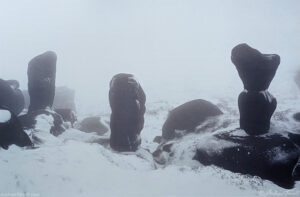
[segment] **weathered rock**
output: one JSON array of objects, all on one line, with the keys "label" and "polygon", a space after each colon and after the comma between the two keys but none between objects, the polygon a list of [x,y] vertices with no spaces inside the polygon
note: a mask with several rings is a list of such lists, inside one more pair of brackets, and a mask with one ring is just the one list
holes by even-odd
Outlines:
[{"label": "weathered rock", "polygon": [[1,147],[7,150],[10,145],[14,144],[21,147],[30,146],[32,146],[32,143],[30,139],[27,134],[26,134],[22,128],[22,126],[16,115],[12,114],[14,113],[3,107],[0,107],[0,147]]},{"label": "weathered rock", "polygon": [[246,44],[240,44],[232,49],[231,58],[232,61],[236,67],[238,71],[240,77],[244,85],[244,89],[251,91],[263,91],[267,89],[275,75],[277,69],[280,63],[280,56],[275,54],[263,54],[257,50],[251,47]]},{"label": "weathered rock", "polygon": [[163,139],[168,140],[172,139],[176,136],[175,130],[177,130],[194,131],[197,126],[198,126],[210,117],[216,116],[222,114],[222,111],[216,106],[208,101],[203,100],[201,99],[197,99],[183,104],[177,107],[170,112],[167,119],[164,124],[162,130],[162,135]]},{"label": "weathered rock", "polygon": [[36,117],[43,114],[50,116],[52,116],[53,120],[51,128],[49,132],[55,136],[57,136],[64,132],[66,130],[63,119],[59,114],[54,111],[47,109],[43,110],[38,110],[30,112],[27,114],[20,116],[19,117],[21,122],[24,129],[34,129],[35,127],[36,121]]},{"label": "weathered rock", "polygon": [[215,165],[230,171],[238,173],[256,176],[269,180],[282,187],[287,188],[292,188],[294,185],[294,179],[292,175],[294,167],[297,162],[300,152],[299,148],[300,142],[296,136],[290,137],[296,134],[288,134],[284,136],[276,134],[261,136],[235,135],[234,132],[223,132],[225,133],[218,134],[214,136],[217,143],[230,143],[233,145],[225,147],[221,150],[217,149],[213,150],[204,148],[198,148],[194,159],[205,165]]},{"label": "weathered rock", "polygon": [[98,116],[94,116],[92,117],[88,117],[84,119],[80,122],[79,130],[86,132],[95,132],[100,135],[102,135],[106,133],[109,130],[106,125],[102,123],[101,118]]},{"label": "weathered rock", "polygon": [[64,122],[69,122],[73,128],[75,121],[76,123],[77,119],[75,112],[73,110],[69,109],[61,108],[63,109],[55,109],[54,111],[57,113],[63,118]]},{"label": "weathered rock", "polygon": [[55,92],[56,65],[57,57],[55,53],[51,51],[49,51],[37,56],[30,61],[28,65],[28,90],[30,97],[30,102],[29,111],[33,111],[46,109],[47,107],[52,108]]},{"label": "weathered rock", "polygon": [[248,134],[253,135],[257,135],[262,134],[268,132],[270,125],[270,119],[272,115],[276,108],[277,103],[276,100],[267,90],[271,82],[275,75],[277,69],[280,63],[280,57],[275,54],[262,54],[257,50],[252,48],[246,44],[240,44],[232,49],[231,59],[235,66],[244,85],[245,91],[240,94],[238,101],[239,101],[240,121],[240,127],[245,130]]},{"label": "weathered rock", "polygon": [[300,122],[300,112],[296,113],[293,115],[293,117],[295,120]]},{"label": "weathered rock", "polygon": [[19,84],[18,81],[14,80],[4,80],[0,79],[0,93],[1,91],[0,98],[0,105],[3,106],[4,106],[17,115],[23,111],[25,103],[23,95],[20,89],[17,88],[19,88]]},{"label": "weathered rock", "polygon": [[270,126],[270,120],[272,115],[276,109],[277,103],[276,99],[267,91],[256,92],[250,91],[245,90],[240,94],[238,99],[238,103],[240,114],[240,128],[245,130],[249,135],[257,135],[265,133],[269,130]]},{"label": "weathered rock", "polygon": [[110,83],[109,98],[110,106],[112,111],[110,121],[111,134],[110,139],[110,144],[112,148],[118,151],[136,151],[141,143],[140,133],[143,128],[144,124],[145,103],[146,99],[145,93],[140,85],[133,75],[121,73],[113,77]]},{"label": "weathered rock", "polygon": [[294,167],[293,170],[292,175],[295,180],[300,180],[300,156],[298,160],[298,161]]}]

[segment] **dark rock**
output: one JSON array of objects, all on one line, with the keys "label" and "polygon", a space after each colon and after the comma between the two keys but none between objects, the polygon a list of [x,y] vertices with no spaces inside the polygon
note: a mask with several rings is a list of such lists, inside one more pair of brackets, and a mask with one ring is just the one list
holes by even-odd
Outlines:
[{"label": "dark rock", "polygon": [[55,111],[47,110],[37,110],[35,111],[30,112],[27,114],[23,115],[19,117],[21,122],[24,129],[33,129],[35,128],[36,120],[37,116],[44,114],[49,116],[49,115],[53,117],[53,123],[51,128],[49,132],[55,136],[57,136],[64,132],[66,130],[62,116],[61,116],[57,113]]},{"label": "dark rock", "polygon": [[153,142],[155,142],[159,144],[161,143],[163,139],[162,140],[162,136],[156,136],[153,140]]},{"label": "dark rock", "polygon": [[253,135],[257,135],[262,134],[268,132],[270,125],[270,119],[276,108],[277,104],[276,100],[267,90],[271,82],[275,75],[277,69],[280,63],[280,57],[275,54],[262,54],[257,50],[250,47],[246,44],[240,44],[232,49],[231,59],[235,66],[244,85],[245,91],[240,94],[238,100],[239,104],[240,118],[240,127],[245,130],[248,134]]},{"label": "dark rock", "polygon": [[86,132],[95,132],[100,135],[102,135],[108,131],[108,129],[106,125],[101,122],[101,118],[97,116],[93,116],[95,117],[90,117],[83,119],[80,123],[79,131],[80,130]]},{"label": "dark rock", "polygon": [[52,107],[55,94],[55,87],[56,69],[56,65],[57,57],[55,53],[51,51],[49,51],[37,56],[30,61],[28,65],[28,90],[30,97],[30,102],[29,111],[42,110],[47,108],[47,107],[51,108]]},{"label": "dark rock", "polygon": [[296,180],[300,180],[300,157],[299,157],[298,161],[294,167],[292,174],[293,178]]},{"label": "dark rock", "polygon": [[109,98],[110,106],[112,111],[110,121],[111,134],[110,139],[110,144],[113,149],[119,151],[136,151],[141,143],[140,133],[143,128],[144,124],[145,103],[146,99],[145,93],[140,85],[133,75],[121,73],[113,77],[110,83]]},{"label": "dark rock", "polygon": [[300,122],[300,112],[296,113],[293,115],[293,117],[295,120]]},{"label": "dark rock", "polygon": [[0,107],[0,147],[1,147],[7,150],[10,145],[14,144],[21,147],[29,146],[33,145],[29,137],[24,131],[20,122],[17,116],[13,114],[14,113],[10,111],[4,107]]},{"label": "dark rock", "polygon": [[297,135],[292,138],[287,135],[284,136],[277,134],[262,136],[235,135],[233,132],[225,132],[220,134],[216,134],[214,137],[219,144],[226,143],[232,143],[232,146],[226,146],[221,150],[210,150],[203,148],[198,148],[194,159],[205,165],[215,165],[230,171],[243,174],[247,174],[260,177],[263,179],[267,179],[284,188],[292,188],[294,185],[294,180],[292,176],[293,170],[300,154],[299,145],[300,145],[299,141],[292,141],[300,137]]},{"label": "dark rock", "polygon": [[19,88],[19,84],[18,81],[14,80],[4,80],[0,79],[0,93],[1,91],[0,98],[0,105],[3,106],[4,106],[17,115],[23,111],[25,103],[23,95],[20,89],[17,88]]},{"label": "dark rock", "polygon": [[176,136],[175,130],[179,130],[194,131],[197,126],[198,126],[210,117],[216,116],[222,114],[222,111],[216,106],[208,101],[202,100],[203,99],[198,99],[186,103],[179,106],[174,109],[170,112],[166,121],[163,126],[162,131],[162,135],[163,139],[168,140],[172,139]]},{"label": "dark rock", "polygon": [[54,111],[57,113],[63,118],[64,122],[70,122],[70,123],[72,126],[72,128],[74,124],[77,119],[75,112],[71,109],[67,109],[63,108],[61,109],[55,109]]},{"label": "dark rock", "polygon": [[238,103],[240,114],[240,128],[245,130],[249,135],[257,135],[262,134],[268,132],[270,125],[270,120],[272,115],[276,109],[277,103],[276,99],[267,91],[256,92],[250,91],[245,90],[240,94],[238,99]]},{"label": "dark rock", "polygon": [[251,47],[246,44],[240,44],[232,49],[231,58],[232,61],[236,67],[238,71],[240,77],[244,85],[244,89],[251,91],[263,91],[267,89],[275,75],[277,69],[280,63],[280,56],[275,54],[263,54],[257,50]]}]

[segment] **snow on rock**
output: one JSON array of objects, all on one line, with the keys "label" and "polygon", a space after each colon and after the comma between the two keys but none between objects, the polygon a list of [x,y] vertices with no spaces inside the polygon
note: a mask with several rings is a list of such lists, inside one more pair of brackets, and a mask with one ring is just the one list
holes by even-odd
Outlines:
[{"label": "snow on rock", "polygon": [[[213,133],[206,131],[201,134],[191,134],[184,136],[184,140],[174,144],[175,154],[166,165],[155,164],[150,153],[157,149],[158,144],[153,142],[154,137],[161,134],[161,128],[166,118],[169,104],[163,103],[147,104],[149,112],[145,116],[145,127],[142,132],[142,146],[136,153],[119,153],[112,150],[109,146],[109,132],[102,136],[92,133],[87,133],[74,129],[69,129],[57,137],[52,136],[49,131],[52,125],[52,117],[45,115],[38,116],[35,130],[27,130],[31,135],[43,140],[36,149],[25,149],[12,145],[8,151],[0,149],[0,193],[21,194],[29,194],[46,197],[59,196],[128,196],[132,197],[139,196],[248,196],[300,196],[300,186],[298,182],[294,189],[286,190],[277,186],[271,182],[255,177],[237,174],[214,166],[204,166],[191,159],[197,146],[206,146],[211,148],[233,146],[233,143],[223,143],[215,144],[213,140],[209,140]],[[236,128],[238,123],[232,121],[237,117],[233,116],[224,117],[224,122],[229,121],[226,128]],[[236,131],[242,135],[243,131]]]},{"label": "snow on rock", "polygon": [[0,109],[0,123],[4,123],[9,121],[11,118],[11,114],[8,110]]}]

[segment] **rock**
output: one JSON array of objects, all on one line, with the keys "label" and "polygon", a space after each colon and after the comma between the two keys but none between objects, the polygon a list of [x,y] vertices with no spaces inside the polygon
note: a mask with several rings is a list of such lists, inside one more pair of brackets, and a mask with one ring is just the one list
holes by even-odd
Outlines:
[{"label": "rock", "polygon": [[163,139],[168,140],[173,139],[176,135],[176,134],[175,130],[194,131],[197,126],[204,122],[207,118],[223,114],[221,110],[216,106],[208,101],[203,100],[201,99],[197,99],[183,104],[177,107],[170,112],[167,119],[164,124],[162,130],[162,135]]},{"label": "rock", "polygon": [[240,44],[232,49],[231,59],[235,66],[244,85],[245,91],[240,94],[238,100],[239,104],[240,118],[240,128],[244,129],[249,135],[257,135],[262,134],[268,132],[270,125],[270,119],[276,108],[277,103],[276,100],[267,90],[271,82],[275,75],[277,69],[280,63],[280,57],[275,54],[262,54],[257,50],[252,48],[246,44]]},{"label": "rock", "polygon": [[4,107],[0,107],[0,147],[7,150],[10,145],[14,144],[21,147],[30,146],[31,148],[32,144],[32,143],[29,137],[24,131],[20,122],[15,114]]},{"label": "rock", "polygon": [[293,115],[293,117],[296,121],[300,122],[300,112],[296,113]]},{"label": "rock", "polygon": [[4,106],[17,115],[21,113],[23,111],[25,104],[24,98],[22,93],[20,89],[17,88],[19,88],[19,84],[18,81],[14,80],[4,80],[0,79],[0,93],[1,91],[0,98],[0,105],[3,106]]},{"label": "rock", "polygon": [[84,119],[80,122],[79,130],[86,132],[95,132],[100,135],[101,135],[105,134],[108,130],[107,126],[103,123],[102,122],[100,117],[96,116],[92,117],[88,117]]},{"label": "rock", "polygon": [[63,109],[55,109],[54,111],[62,117],[64,122],[69,122],[73,128],[75,121],[77,121],[77,118],[75,112],[73,110],[69,109],[61,108]]},{"label": "rock", "polygon": [[55,53],[51,51],[49,51],[37,56],[30,61],[28,65],[28,89],[30,97],[30,102],[29,111],[43,110],[47,108],[47,107],[52,108],[55,92],[56,65],[57,57]]},{"label": "rock", "polygon": [[163,141],[162,136],[156,136],[153,140],[153,142],[155,142],[159,144]]},{"label": "rock", "polygon": [[235,173],[253,176],[257,176],[262,179],[271,181],[281,187],[289,189],[293,187],[296,179],[297,161],[300,155],[300,135],[294,132],[282,131],[279,133],[269,133],[264,135],[254,136],[250,136],[240,129],[231,130],[217,129],[213,129],[213,133],[206,133],[192,134],[184,137],[161,143],[152,154],[156,162],[162,166],[171,165],[187,165],[191,167],[196,167],[200,165],[193,162],[197,161],[206,166],[213,165]]},{"label": "rock", "polygon": [[267,91],[256,92],[250,91],[245,90],[240,94],[238,99],[238,103],[240,114],[240,128],[245,130],[249,135],[257,135],[265,133],[269,130],[270,126],[270,120],[272,115],[276,109],[277,103],[276,99]]},{"label": "rock", "polygon": [[52,116],[53,119],[51,125],[49,132],[55,136],[57,136],[64,132],[66,129],[63,119],[58,113],[49,109],[45,109],[43,110],[39,110],[33,111],[19,117],[21,121],[22,125],[24,129],[34,129],[35,127],[36,121],[36,117],[40,116],[38,115],[43,115]]},{"label": "rock", "polygon": [[295,180],[300,180],[300,156],[298,160],[298,161],[294,167],[293,170],[292,175]]},{"label": "rock", "polygon": [[[204,147],[197,149],[194,159],[205,165],[213,165],[238,173],[256,176],[269,180],[282,187],[288,189],[294,187],[294,180],[292,176],[293,170],[300,154],[299,148],[300,142],[294,135],[292,138],[290,134],[285,135],[273,134],[261,136],[237,135],[233,132],[223,132],[225,133],[218,134],[214,136],[217,144],[231,143],[231,146],[226,146],[221,150],[217,148],[213,149],[208,149]],[[296,136],[300,137],[300,135]]]},{"label": "rock", "polygon": [[232,49],[231,59],[235,66],[244,85],[244,89],[251,91],[262,91],[267,90],[275,74],[280,63],[280,56],[275,54],[263,54],[257,50],[251,47],[246,44],[240,44]]},{"label": "rock", "polygon": [[133,75],[121,73],[114,76],[110,83],[109,98],[110,106],[112,111],[110,121],[111,134],[110,139],[110,144],[113,149],[119,151],[136,151],[141,143],[140,133],[143,128],[144,124],[144,118],[146,97],[144,92],[142,88],[138,82]]}]

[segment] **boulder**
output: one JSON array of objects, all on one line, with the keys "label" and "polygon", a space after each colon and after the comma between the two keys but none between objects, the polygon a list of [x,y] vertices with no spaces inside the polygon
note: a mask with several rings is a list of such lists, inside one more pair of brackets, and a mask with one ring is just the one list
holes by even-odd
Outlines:
[{"label": "boulder", "polygon": [[24,97],[20,89],[19,90],[19,85],[18,81],[14,80],[6,80],[0,79],[0,93],[1,91],[0,98],[0,105],[3,106],[4,106],[14,113],[16,115],[20,114],[23,110],[25,105]]},{"label": "boulder", "polygon": [[191,131],[189,132],[195,131],[196,127],[198,126],[210,117],[218,116],[219,115],[223,114],[221,110],[215,105],[208,101],[200,99],[196,99],[198,100],[193,100],[183,104],[170,111],[168,117],[163,126],[162,131],[162,135],[163,139],[168,140],[173,139],[176,135],[176,131],[180,130],[181,131]]},{"label": "boulder", "polygon": [[100,135],[102,135],[106,133],[109,130],[106,125],[102,122],[100,117],[98,116],[94,116],[92,117],[88,117],[84,119],[80,122],[79,130],[86,132],[95,132]]},{"label": "boulder", "polygon": [[205,165],[214,165],[233,172],[261,177],[263,179],[269,180],[282,187],[288,189],[294,186],[293,170],[300,155],[299,145],[300,145],[299,137],[300,135],[292,136],[296,134],[287,133],[286,135],[272,134],[261,136],[238,135],[233,131],[214,135],[216,142],[221,144],[227,143],[232,145],[230,146],[226,146],[220,150],[221,149],[209,149],[202,147],[197,149],[194,159]]},{"label": "boulder", "polygon": [[10,145],[14,144],[21,147],[29,146],[30,147],[33,145],[29,137],[24,131],[20,122],[18,118],[13,112],[9,110],[4,107],[0,107],[0,147],[4,149],[8,149]]},{"label": "boulder", "polygon": [[38,116],[43,115],[51,116],[52,118],[51,127],[49,131],[49,133],[54,134],[52,135],[57,136],[64,132],[66,129],[62,116],[61,116],[57,113],[56,112],[51,110],[48,108],[49,109],[39,110],[33,111],[28,113],[24,115],[19,116],[21,122],[24,129],[34,129],[37,122],[36,119]]}]

